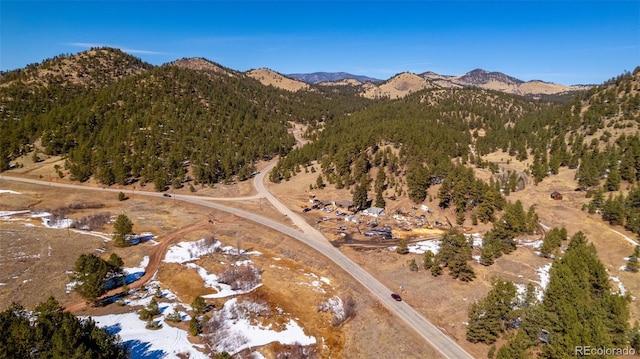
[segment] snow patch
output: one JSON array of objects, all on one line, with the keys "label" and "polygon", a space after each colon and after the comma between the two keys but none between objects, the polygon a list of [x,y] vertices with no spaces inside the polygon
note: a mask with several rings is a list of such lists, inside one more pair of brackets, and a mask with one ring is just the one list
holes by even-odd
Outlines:
[{"label": "snow patch", "polygon": [[544,293],[548,284],[550,280],[550,276],[549,272],[552,265],[552,263],[550,263],[538,268],[536,271],[540,277],[540,281],[536,283],[540,284],[540,289],[537,293],[537,297],[538,301],[542,301]]},{"label": "snow patch", "polygon": [[28,210],[23,210],[21,211],[0,211],[0,217],[9,217],[17,214],[21,214],[30,213],[30,211]]},{"label": "snow patch", "polygon": [[42,221],[45,227],[59,229],[70,228],[73,223],[73,220],[69,219],[64,219],[52,221],[51,219],[42,217]]},{"label": "snow patch", "polygon": [[101,238],[105,240],[106,241],[108,241],[112,239],[109,235],[104,233],[91,231],[84,231],[72,230],[73,232],[78,234],[89,235]]},{"label": "snow patch", "polygon": [[15,191],[9,190],[1,190],[0,188],[0,194],[5,193],[11,194],[15,194],[20,195],[21,193]]},{"label": "snow patch", "polygon": [[287,323],[284,330],[278,332],[261,326],[252,326],[249,319],[243,316],[244,311],[239,308],[242,304],[237,303],[237,298],[232,298],[226,302],[220,311],[215,313],[215,319],[222,321],[221,326],[216,332],[225,334],[220,336],[216,342],[216,351],[226,351],[232,354],[236,353],[247,348],[262,346],[272,342],[279,342],[283,344],[293,344],[298,343],[302,345],[307,345],[316,344],[316,338],[306,335],[303,330],[295,321],[291,320]]},{"label": "snow patch", "polygon": [[626,296],[626,289],[621,281],[618,277],[610,276],[609,279],[616,283],[618,287],[620,295],[624,296],[625,294]]},{"label": "snow patch", "polygon": [[[437,254],[439,250],[440,246],[440,240],[428,240],[414,243],[408,245],[409,252],[416,254],[424,254],[429,249],[433,254]],[[399,246],[392,246],[387,248],[391,251],[396,251]]]},{"label": "snow patch", "polygon": [[542,247],[543,240],[535,240],[537,241],[526,242],[520,241],[519,245],[520,244],[522,246],[532,247],[534,249],[540,249],[541,245]]},{"label": "snow patch", "polygon": [[341,298],[337,296],[333,296],[326,301],[322,302],[318,305],[318,311],[329,311],[334,314],[335,318],[341,322],[345,319],[344,303]]},{"label": "snow patch", "polygon": [[170,247],[165,256],[164,262],[173,263],[185,263],[199,259],[199,257],[216,252],[222,243],[216,241],[212,244],[207,244],[207,240],[201,239],[194,242],[182,242],[177,245]]},{"label": "snow patch", "polygon": [[189,341],[187,332],[183,330],[166,325],[164,321],[164,316],[157,319],[162,326],[159,330],[149,330],[145,328],[146,322],[139,319],[137,313],[125,313],[127,314],[96,316],[92,317],[98,326],[105,327],[110,333],[120,335],[124,344],[128,347],[131,353],[131,358],[178,358],[178,354],[183,353],[188,354],[189,358],[200,359],[206,359],[208,357],[193,347]]},{"label": "snow patch", "polygon": [[472,246],[475,248],[482,248],[483,242],[483,238],[481,234],[479,233],[475,233],[471,234],[465,234],[465,236],[467,239],[467,241],[470,237],[472,240]]},{"label": "snow patch", "polygon": [[31,219],[32,218],[39,218],[48,217],[52,215],[51,213],[45,212],[34,212],[30,214]]},{"label": "snow patch", "polygon": [[149,256],[145,256],[140,263],[138,267],[127,267],[122,269],[125,274],[125,283],[133,283],[144,275],[146,271],[146,267],[149,263]]}]

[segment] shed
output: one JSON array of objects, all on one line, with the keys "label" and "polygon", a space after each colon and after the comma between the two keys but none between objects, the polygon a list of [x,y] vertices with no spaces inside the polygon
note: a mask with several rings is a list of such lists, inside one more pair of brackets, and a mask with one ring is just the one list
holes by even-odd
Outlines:
[{"label": "shed", "polygon": [[340,201],[335,201],[334,203],[337,207],[349,209],[353,207],[354,205],[353,201],[345,200],[338,200]]},{"label": "shed", "polygon": [[383,208],[375,207],[371,207],[366,209],[363,211],[363,214],[371,216],[376,218],[381,216],[384,215],[385,212]]},{"label": "shed", "polygon": [[551,193],[550,197],[555,200],[562,200],[563,198],[562,194],[556,191],[555,191]]}]

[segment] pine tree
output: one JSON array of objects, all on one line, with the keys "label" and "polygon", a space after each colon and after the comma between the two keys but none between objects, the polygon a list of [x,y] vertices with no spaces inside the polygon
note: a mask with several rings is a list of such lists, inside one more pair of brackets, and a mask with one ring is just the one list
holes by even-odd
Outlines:
[{"label": "pine tree", "polygon": [[206,306],[206,303],[203,297],[199,296],[198,296],[192,301],[191,306],[196,314],[200,314],[204,313],[204,310]]},{"label": "pine tree", "polygon": [[426,250],[423,256],[423,267],[426,271],[427,270],[431,269],[434,264],[434,255],[432,251],[430,250]]},{"label": "pine tree", "polygon": [[74,289],[77,292],[89,303],[93,303],[107,290],[106,286],[108,282],[112,281],[116,284],[120,283],[122,276],[122,259],[114,253],[110,257],[108,262],[93,254],[83,254],[79,256],[75,263],[74,270],[71,279],[77,283]]},{"label": "pine tree", "polygon": [[417,264],[415,258],[412,258],[409,263],[409,267],[410,271],[418,271],[418,269],[419,269]]},{"label": "pine tree", "polygon": [[493,248],[493,244],[485,243],[482,247],[480,257],[480,264],[487,266],[492,265],[496,256],[495,252]]},{"label": "pine tree", "polygon": [[524,332],[525,331],[519,331],[514,338],[504,345],[499,349],[497,354],[496,359],[527,359],[532,358],[532,355],[528,352],[531,342]]},{"label": "pine tree", "polygon": [[132,231],[133,227],[133,224],[127,216],[121,213],[117,218],[114,224],[114,235],[113,233],[114,245],[117,247],[123,247],[127,246],[126,237],[134,232]]},{"label": "pine tree", "polygon": [[543,240],[543,242],[540,248],[540,254],[542,257],[549,258],[555,256],[560,246],[563,239],[561,230],[555,227],[549,231]]},{"label": "pine tree", "polygon": [[606,180],[605,187],[608,191],[617,191],[620,189],[621,179],[621,175],[619,170],[618,169],[617,165],[613,165],[615,166],[611,166],[610,171],[608,175]]},{"label": "pine tree", "polygon": [[440,249],[437,258],[439,264],[442,264],[449,269],[450,275],[454,278],[466,281],[472,280],[475,276],[473,269],[467,262],[472,259],[471,252],[471,247],[469,242],[463,234],[454,229],[452,229],[444,235],[441,241]]},{"label": "pine tree", "polygon": [[358,185],[355,189],[353,196],[353,198],[354,206],[359,210],[361,210],[367,208],[368,200],[367,190],[364,186],[360,185]]},{"label": "pine tree", "polygon": [[196,316],[194,316],[190,319],[189,326],[189,334],[193,336],[196,336],[200,334],[200,322]]},{"label": "pine tree", "polygon": [[466,336],[468,341],[475,343],[480,342],[491,344],[495,342],[500,335],[506,328],[505,323],[512,315],[513,310],[516,305],[516,286],[511,282],[495,278],[493,281],[493,287],[483,300],[473,303],[470,308],[468,314],[469,317]]},{"label": "pine tree", "polygon": [[325,187],[325,185],[323,179],[322,174],[319,174],[316,180],[316,188],[321,189]]},{"label": "pine tree", "polygon": [[542,329],[546,330],[548,341],[542,348],[541,356],[546,358],[569,357],[575,355],[575,345],[602,347],[613,347],[624,344],[627,339],[629,311],[627,300],[623,297],[611,292],[607,271],[599,260],[594,246],[587,243],[586,235],[579,231],[571,239],[565,254],[554,262],[550,272],[550,280],[541,303],[525,309],[521,328],[526,332],[533,344]]},{"label": "pine tree", "polygon": [[427,190],[430,184],[427,171],[421,163],[412,162],[408,167],[406,176],[408,191],[409,198],[415,203],[419,203],[424,201],[426,197]]},{"label": "pine tree", "polygon": [[386,207],[386,203],[384,199],[383,195],[381,191],[377,191],[379,192],[376,192],[375,202],[375,206],[380,208],[384,208]]},{"label": "pine tree", "polygon": [[640,269],[640,245],[635,245],[633,253],[629,258],[625,269],[628,271],[633,272],[638,272]]},{"label": "pine tree", "polygon": [[404,238],[400,239],[400,240],[396,249],[396,252],[400,254],[405,255],[409,253],[409,250],[407,242]]},{"label": "pine tree", "polygon": [[14,303],[5,311],[0,314],[0,325],[3,334],[0,338],[0,358],[32,358],[36,352],[38,358],[85,358],[108,359],[121,359],[128,358],[129,354],[117,335],[109,333],[106,329],[98,327],[91,318],[80,319],[65,311],[63,309],[55,298],[51,297],[47,300],[37,305],[31,313],[27,313],[20,304]]},{"label": "pine tree", "polygon": [[[431,274],[436,277],[442,274],[442,268],[437,262],[437,260],[435,260],[434,263],[431,268]],[[437,259],[437,254],[436,257]]]}]

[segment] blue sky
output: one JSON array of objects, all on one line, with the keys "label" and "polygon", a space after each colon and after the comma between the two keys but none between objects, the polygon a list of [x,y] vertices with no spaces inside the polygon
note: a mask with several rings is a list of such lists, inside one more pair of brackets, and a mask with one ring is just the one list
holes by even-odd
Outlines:
[{"label": "blue sky", "polygon": [[0,70],[12,70],[61,54],[80,52],[94,46],[117,47],[157,66],[184,57],[203,57],[239,71],[266,67],[285,74],[322,71],[333,72],[342,71],[384,79],[404,71],[419,73],[429,71],[449,75],[463,74],[476,68],[502,72],[524,80],[538,79],[564,84],[598,84],[640,65],[640,1],[407,1],[180,1],[20,1],[0,0]]}]

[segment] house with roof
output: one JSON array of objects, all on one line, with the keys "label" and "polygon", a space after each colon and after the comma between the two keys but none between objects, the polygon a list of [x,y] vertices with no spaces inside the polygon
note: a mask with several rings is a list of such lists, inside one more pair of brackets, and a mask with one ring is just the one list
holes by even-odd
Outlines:
[{"label": "house with roof", "polygon": [[384,208],[376,207],[369,207],[363,211],[363,214],[377,218],[385,214],[385,212]]},{"label": "house with roof", "polygon": [[354,210],[355,208],[354,203],[353,201],[345,200],[337,200],[339,201],[334,201],[333,204],[334,205],[337,207],[342,208],[349,210]]}]

